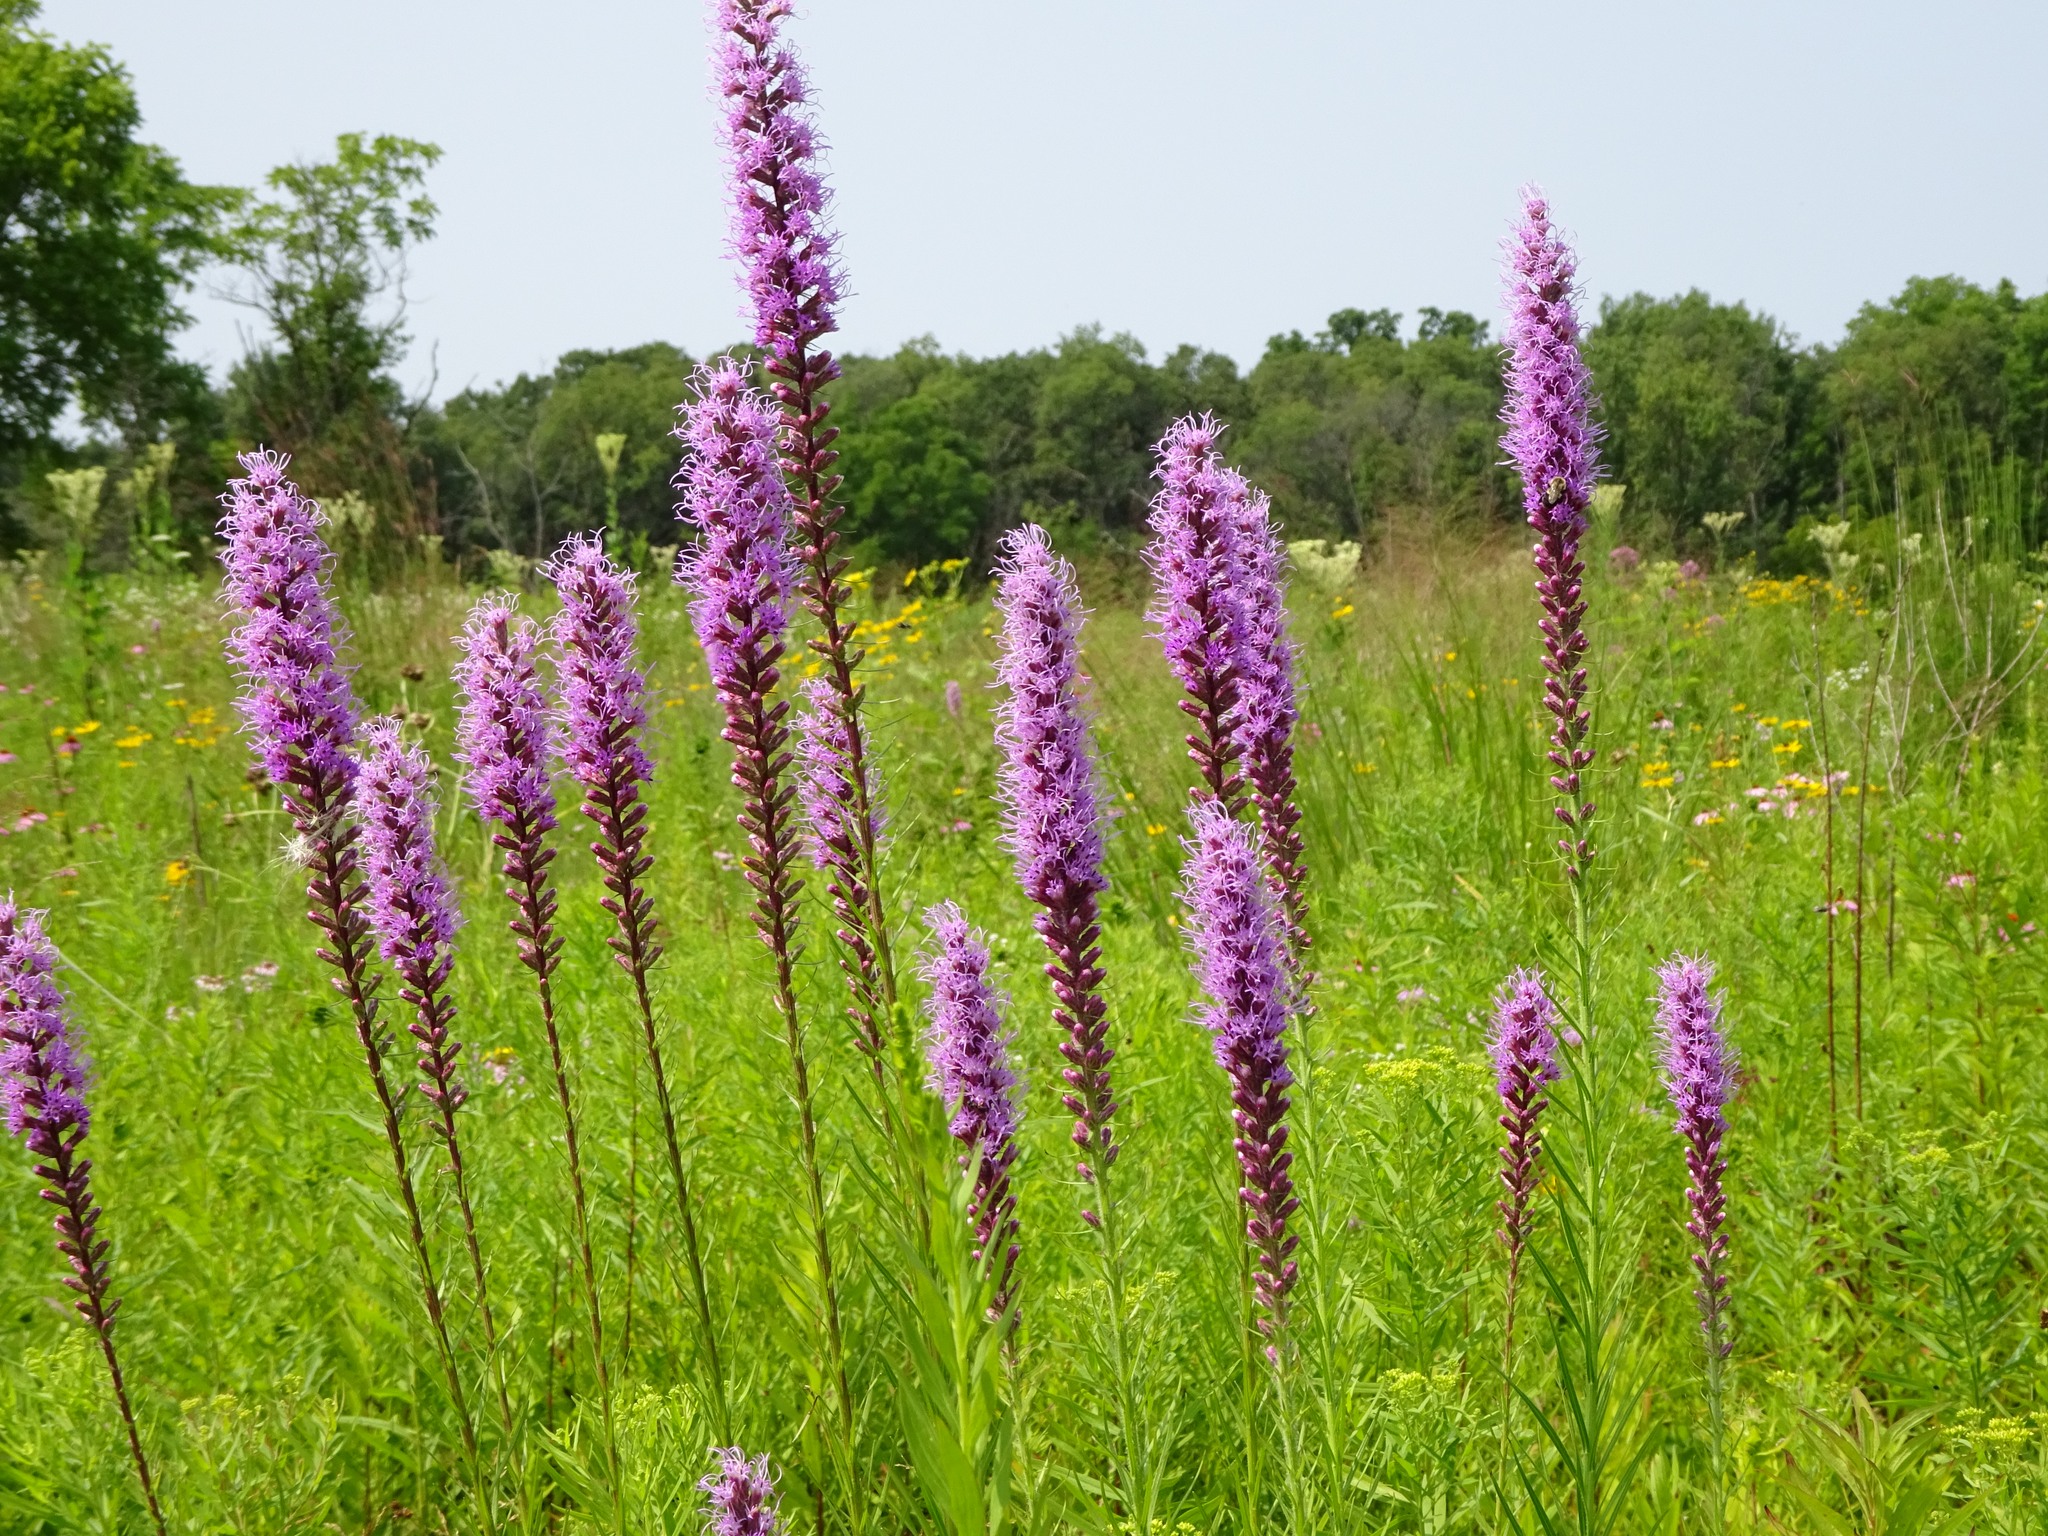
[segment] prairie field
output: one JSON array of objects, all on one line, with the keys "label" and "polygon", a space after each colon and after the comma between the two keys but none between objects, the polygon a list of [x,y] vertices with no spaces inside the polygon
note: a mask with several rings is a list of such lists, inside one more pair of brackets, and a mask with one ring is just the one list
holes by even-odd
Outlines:
[{"label": "prairie field", "polygon": [[[1103,941],[1120,1115],[1135,1405],[1116,1403],[1095,1237],[1083,1224],[1041,950],[1000,838],[990,717],[995,615],[958,562],[863,586],[864,677],[887,791],[886,904],[908,953],[930,902],[952,898],[989,934],[1025,1083],[1016,1334],[995,1354],[946,1283],[945,1241],[908,1242],[862,1059],[849,1041],[828,912],[807,896],[798,969],[869,1530],[958,1530],[932,1428],[951,1424],[986,1529],[1225,1531],[1700,1530],[1709,1479],[1681,1149],[1660,1084],[1650,1012],[1657,964],[1680,951],[1714,961],[1742,1074],[1727,1137],[1732,1331],[1721,1508],[1729,1530],[2039,1532],[2048,1495],[2041,1238],[2048,1197],[2038,568],[2001,545],[1996,517],[1906,534],[1895,547],[1794,581],[1607,557],[1597,525],[1589,599],[1596,757],[1592,920],[1602,1105],[1611,1323],[1594,1357],[1575,1354],[1563,1202],[1587,1169],[1564,1108],[1535,1217],[1511,1397],[1503,1389],[1498,1105],[1484,1040],[1493,995],[1514,967],[1567,971],[1570,911],[1552,848],[1535,602],[1521,540],[1393,525],[1358,567],[1301,551],[1291,601],[1305,690],[1299,741],[1314,975],[1291,1029],[1300,1272],[1283,1375],[1250,1330],[1227,1083],[1193,1014],[1178,878],[1190,783],[1175,685],[1143,620],[1147,572],[1113,547],[1084,561],[1085,661],[1111,836]],[[715,705],[681,595],[661,571],[641,577],[655,904],[666,954],[652,973],[729,1393],[722,1413],[708,1390],[629,984],[613,960],[582,819],[563,811],[558,999],[582,1128],[621,1474],[605,1474],[548,1054],[488,839],[457,791],[450,642],[477,593],[429,552],[401,575],[338,580],[363,709],[399,713],[439,767],[438,841],[465,911],[453,984],[467,1085],[465,1148],[501,1344],[486,1358],[440,1158],[410,1105],[412,1150],[496,1509],[479,1510],[426,1330],[359,1047],[316,951],[286,821],[241,739],[212,577],[69,578],[52,562],[13,565],[0,585],[0,887],[49,912],[65,993],[94,1067],[93,1158],[129,1383],[174,1531],[557,1530],[695,1531],[714,1444],[768,1455],[790,1525],[845,1529],[812,1322],[820,1291],[796,1172],[798,1126]],[[58,1303],[58,1264],[25,1159],[10,1159],[0,1237],[0,1530],[139,1531],[145,1519],[91,1338]],[[923,1098],[930,1221],[961,1220],[937,1104]],[[897,1071],[921,1085],[909,1012],[894,1022]]]}]

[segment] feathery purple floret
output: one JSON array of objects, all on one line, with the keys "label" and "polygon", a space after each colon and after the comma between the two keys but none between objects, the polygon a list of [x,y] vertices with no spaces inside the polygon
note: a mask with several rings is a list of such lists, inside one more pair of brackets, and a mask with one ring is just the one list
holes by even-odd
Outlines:
[{"label": "feathery purple floret", "polygon": [[368,893],[367,909],[383,955],[409,982],[417,975],[438,986],[452,965],[451,947],[459,918],[433,846],[433,819],[438,809],[431,762],[424,750],[403,740],[401,724],[395,717],[376,717],[363,726],[357,805],[363,826],[363,861]]},{"label": "feathery purple floret", "polygon": [[[846,723],[830,684],[823,676],[811,676],[800,687],[803,704],[796,726],[799,800],[803,815],[803,831],[812,861],[836,878],[854,877],[859,825],[853,799],[850,747]],[[878,845],[883,837],[886,823],[879,803],[870,812],[870,833]]]},{"label": "feathery purple floret", "polygon": [[1538,535],[1534,550],[1545,647],[1545,704],[1554,719],[1551,748],[1552,786],[1563,802],[1554,808],[1566,834],[1559,843],[1568,876],[1576,881],[1594,856],[1588,825],[1596,807],[1580,800],[1582,772],[1594,755],[1584,743],[1591,722],[1583,703],[1587,683],[1584,578],[1580,547],[1597,466],[1590,377],[1580,353],[1575,255],[1551,224],[1547,201],[1532,187],[1524,191],[1524,219],[1509,242],[1505,276],[1509,314],[1505,448],[1521,476],[1529,523]]},{"label": "feathery purple floret", "polygon": [[474,809],[486,821],[536,837],[556,827],[556,809],[548,757],[552,737],[548,701],[535,667],[541,636],[536,622],[518,614],[510,595],[495,595],[475,605],[457,642],[463,654],[454,671],[460,700],[456,758],[466,768],[465,787]]},{"label": "feathery purple floret", "polygon": [[53,1139],[73,1130],[81,1137],[90,1126],[90,1110],[85,1096],[87,1064],[66,1027],[62,996],[53,978],[57,955],[43,928],[43,913],[20,910],[11,894],[0,906],[0,1104],[4,1104],[8,1135]]},{"label": "feathery purple floret", "polygon": [[1265,492],[1241,483],[1231,505],[1236,525],[1233,531],[1234,581],[1241,609],[1241,625],[1236,644],[1239,701],[1232,731],[1249,765],[1257,755],[1286,749],[1299,716],[1294,673],[1296,650],[1289,637],[1285,601],[1287,554],[1271,518],[1270,501]]},{"label": "feathery purple floret", "polygon": [[1014,856],[1018,878],[1027,896],[1042,905],[1084,891],[1098,893],[1106,888],[1095,767],[1080,691],[1079,632],[1083,614],[1072,566],[1053,551],[1045,531],[1032,524],[1004,536],[996,606],[1002,617],[1001,647],[995,673],[1003,695],[996,711],[995,735],[1003,754],[997,770],[1006,812],[1005,844]]},{"label": "feathery purple floret", "polygon": [[637,739],[646,722],[644,677],[637,664],[634,577],[609,558],[598,535],[571,535],[542,571],[556,586],[562,605],[552,620],[551,633],[559,679],[559,731],[561,752],[572,775],[587,790],[646,782],[653,769]]},{"label": "feathery purple floret", "polygon": [[1072,1138],[1081,1151],[1079,1170],[1084,1179],[1097,1180],[1116,1160],[1109,1069],[1115,1053],[1108,1040],[1099,940],[1098,896],[1107,886],[1094,763],[1080,689],[1079,653],[1080,601],[1072,566],[1054,553],[1043,529],[1026,525],[1003,539],[996,604],[1002,620],[997,676],[1002,695],[996,711],[999,792],[1004,806],[1006,837],[1024,891],[1041,909],[1034,922],[1052,957],[1048,965],[1068,1089],[1061,1102],[1077,1117]]},{"label": "feathery purple floret", "polygon": [[1203,801],[1190,810],[1193,835],[1188,839],[1183,891],[1190,913],[1188,937],[1205,1000],[1199,1011],[1200,1022],[1213,1034],[1215,1058],[1229,1075],[1237,1134],[1234,1144],[1244,1181],[1239,1192],[1247,1211],[1247,1237],[1254,1251],[1254,1290],[1267,1315],[1260,1326],[1270,1334],[1285,1325],[1287,1297],[1298,1271],[1290,1256],[1299,1240],[1286,1227],[1298,1204],[1293,1190],[1286,1118],[1290,1102],[1285,1090],[1293,1083],[1285,1037],[1293,1002],[1280,913],[1272,902],[1259,846],[1252,830],[1215,801]]},{"label": "feathery purple floret", "polygon": [[1549,1103],[1542,1090],[1559,1076],[1556,1010],[1539,973],[1525,968],[1511,974],[1496,997],[1489,1046],[1503,1111],[1498,1120],[1505,1134],[1500,1177],[1507,1197],[1497,1204],[1502,1220],[1501,1236],[1509,1255],[1509,1329],[1521,1254],[1526,1245],[1530,1223],[1529,1203],[1540,1179],[1541,1115]]},{"label": "feathery purple floret", "polygon": [[739,263],[755,326],[755,343],[787,362],[834,326],[841,285],[827,214],[831,196],[816,166],[819,139],[808,112],[806,73],[779,35],[780,23],[793,12],[788,0],[717,0],[714,8],[716,84],[725,106],[724,139],[728,162],[731,215],[729,244]]},{"label": "feathery purple floret", "polygon": [[698,1489],[707,1495],[706,1512],[707,1530],[715,1536],[777,1536],[782,1527],[773,1506],[774,1488],[766,1454],[750,1462],[740,1447],[715,1450],[720,1463],[719,1471],[699,1481]]},{"label": "feathery purple floret", "polygon": [[931,1072],[929,1085],[953,1113],[949,1129],[968,1151],[961,1164],[974,1166],[976,1185],[969,1211],[976,1231],[975,1259],[987,1262],[996,1283],[989,1316],[999,1319],[1011,1305],[1011,1275],[1019,1249],[1013,1240],[1018,1228],[1009,1172],[1018,1155],[1017,1079],[1007,1059],[1011,1037],[1002,1022],[1002,1002],[989,977],[990,956],[984,939],[972,930],[957,903],[943,902],[928,909],[924,917],[933,937],[919,971],[931,989],[925,1047]]},{"label": "feathery purple floret", "polygon": [[1234,766],[1243,749],[1233,729],[1240,699],[1242,650],[1247,626],[1236,552],[1246,490],[1243,478],[1223,464],[1218,446],[1223,427],[1207,413],[1177,420],[1156,448],[1159,489],[1148,521],[1154,536],[1146,551],[1156,587],[1147,615],[1160,639],[1169,665],[1187,693],[1179,705],[1197,725],[1186,741],[1210,794],[1235,808],[1243,783]]},{"label": "feathery purple floret", "polygon": [[356,711],[348,677],[336,654],[347,633],[326,587],[331,556],[319,533],[320,510],[284,477],[288,456],[261,450],[239,457],[247,477],[230,481],[218,530],[223,541],[224,597],[242,618],[227,640],[228,655],[241,674],[245,689],[238,703],[260,762],[298,820],[333,814],[347,795],[356,768],[350,753]]},{"label": "feathery purple floret", "polygon": [[1688,1230],[1697,1244],[1692,1258],[1699,1284],[1695,1292],[1710,1353],[1715,1360],[1726,1357],[1731,1347],[1725,1325],[1727,1277],[1724,1268],[1727,1252],[1724,1138],[1726,1107],[1736,1088],[1736,1058],[1721,1025],[1721,1000],[1710,993],[1715,967],[1703,958],[1678,956],[1661,968],[1657,1019],[1662,1047],[1666,1088],[1677,1115],[1676,1132],[1684,1139],[1690,1180]]},{"label": "feathery purple floret", "polygon": [[742,696],[749,685],[742,679],[757,658],[781,656],[798,569],[789,545],[790,498],[776,462],[777,415],[769,401],[749,387],[740,368],[728,358],[715,367],[699,368],[678,434],[690,450],[677,481],[684,494],[680,512],[697,536],[678,566],[677,579],[692,592],[691,616],[721,698]]},{"label": "feathery purple floret", "polygon": [[1522,969],[1511,974],[1497,995],[1488,1051],[1495,1069],[1497,1090],[1503,1101],[1509,1101],[1532,1084],[1539,1085],[1558,1079],[1558,1042],[1555,1030],[1556,1010],[1537,971]]},{"label": "feathery purple floret", "polygon": [[1287,557],[1265,493],[1246,485],[1235,499],[1234,559],[1243,620],[1237,644],[1238,705],[1230,726],[1255,803],[1266,863],[1281,900],[1291,948],[1297,956],[1307,949],[1305,847],[1300,831],[1294,767],[1293,730],[1299,719],[1295,673],[1296,649],[1289,635],[1286,602]]}]

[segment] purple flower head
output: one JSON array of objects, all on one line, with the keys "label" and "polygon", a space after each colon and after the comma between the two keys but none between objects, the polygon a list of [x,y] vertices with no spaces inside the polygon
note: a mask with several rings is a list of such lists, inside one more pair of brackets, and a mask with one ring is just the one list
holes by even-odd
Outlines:
[{"label": "purple flower head", "polygon": [[990,957],[984,939],[971,928],[958,905],[950,901],[931,906],[924,915],[933,939],[921,958],[920,973],[931,989],[925,1047],[930,1073],[928,1085],[955,1114],[949,1127],[956,1138],[979,1152],[986,1161],[1006,1167],[1015,1155],[1017,1079],[1006,1058],[1011,1037],[1002,1024],[1002,1000],[989,978]]},{"label": "purple flower head", "polygon": [[782,654],[798,567],[789,546],[790,497],[776,462],[777,415],[769,401],[748,387],[741,369],[729,359],[697,371],[680,436],[690,451],[677,482],[683,493],[681,515],[698,536],[679,563],[677,579],[692,592],[691,616],[721,699],[743,698],[759,683],[758,668],[772,665]]},{"label": "purple flower head", "polygon": [[1017,1224],[1009,1171],[1017,1158],[1017,1080],[1007,1058],[1011,1037],[1002,1024],[1002,1001],[989,978],[989,955],[984,938],[973,931],[956,903],[944,902],[929,908],[924,916],[933,940],[922,956],[920,973],[931,988],[925,1048],[930,1070],[929,1086],[953,1112],[950,1131],[969,1153],[961,1162],[974,1167],[975,1187],[969,1209],[976,1236],[975,1258],[989,1263],[996,1287],[989,1314],[998,1319],[1009,1309]]},{"label": "purple flower head", "polygon": [[[1108,1036],[1102,981],[1098,895],[1107,888],[1093,755],[1080,693],[1079,653],[1080,601],[1072,567],[1053,552],[1043,529],[1026,525],[1003,539],[996,604],[1003,621],[996,675],[1003,694],[995,712],[1006,844],[1013,854],[1021,887],[1041,909],[1034,922],[1049,952],[1055,1021],[1062,1031],[1064,1106],[1077,1117],[1071,1138],[1081,1150],[1078,1172],[1093,1183],[1117,1158],[1109,1070],[1115,1053]],[[1083,1210],[1084,1219],[1096,1224],[1100,1213]]]},{"label": "purple flower head", "polygon": [[[797,786],[807,850],[816,866],[850,882],[857,876],[859,841],[849,726],[835,690],[824,676],[811,676],[800,685],[803,707],[797,718]],[[879,799],[869,811],[870,833],[877,846],[882,841],[886,819]]]},{"label": "purple flower head", "polygon": [[1044,529],[1031,524],[1004,536],[996,605],[1003,619],[996,679],[1003,692],[996,711],[996,738],[1004,754],[997,773],[1005,807],[1006,838],[1025,894],[1040,904],[1106,888],[1094,761],[1080,690],[1079,633],[1083,616],[1073,567],[1053,551]]},{"label": "purple flower head", "polygon": [[81,1137],[91,1122],[86,1096],[86,1063],[67,1029],[63,998],[53,978],[58,953],[43,929],[44,913],[20,910],[12,894],[0,906],[0,1105],[4,1105],[8,1134],[28,1137],[40,1154],[73,1127]]},{"label": "purple flower head", "polygon": [[561,749],[570,772],[587,791],[650,780],[653,768],[639,745],[638,734],[646,722],[644,677],[637,665],[633,575],[610,560],[598,535],[572,535],[543,570],[557,588],[562,605],[552,621],[551,636],[559,682]]},{"label": "purple flower head", "polygon": [[1297,1269],[1290,1256],[1298,1240],[1285,1229],[1295,1209],[1286,1118],[1292,1079],[1285,1035],[1293,1002],[1281,916],[1271,896],[1256,833],[1211,799],[1190,808],[1193,835],[1185,843],[1184,896],[1190,911],[1188,937],[1204,999],[1198,1018],[1213,1036],[1215,1057],[1230,1077],[1248,1237],[1256,1254],[1254,1288],[1267,1313],[1267,1331],[1280,1328]]},{"label": "purple flower head", "polygon": [[1489,1046],[1501,1099],[1511,1102],[1531,1085],[1539,1086],[1559,1078],[1557,1062],[1558,1042],[1555,1030],[1556,1010],[1545,989],[1540,973],[1525,969],[1512,973],[1496,997]]},{"label": "purple flower head", "polygon": [[1705,958],[1677,956],[1660,969],[1657,1019],[1663,1052],[1666,1088],[1676,1112],[1676,1131],[1685,1141],[1689,1177],[1687,1230],[1695,1240],[1696,1297],[1711,1361],[1717,1365],[1730,1351],[1725,1315],[1727,1305],[1725,1157],[1722,1152],[1726,1107],[1736,1088],[1736,1056],[1721,1029],[1721,1000],[1709,992],[1715,969]]},{"label": "purple flower head", "polygon": [[259,761],[299,821],[335,811],[348,794],[356,767],[350,753],[356,710],[347,674],[336,654],[348,635],[326,585],[332,557],[320,535],[321,511],[284,477],[288,457],[262,450],[239,457],[247,477],[230,481],[218,532],[223,540],[224,600],[242,616],[226,645],[245,687],[238,705]]},{"label": "purple flower head", "polygon": [[964,701],[961,685],[957,679],[949,679],[944,686],[943,694],[944,706],[949,716],[955,720],[959,720],[963,717]]},{"label": "purple flower head", "polygon": [[439,987],[449,972],[458,916],[434,847],[433,824],[437,808],[431,761],[422,748],[404,741],[398,719],[378,716],[362,729],[362,759],[357,788],[357,809],[363,825],[362,842],[368,913],[383,955],[412,988]]},{"label": "purple flower head", "polygon": [[1232,584],[1240,600],[1241,624],[1237,639],[1238,705],[1232,731],[1248,763],[1290,750],[1291,732],[1298,719],[1295,676],[1296,649],[1290,639],[1285,599],[1287,554],[1271,515],[1269,497],[1240,481],[1230,507],[1237,523],[1231,536],[1236,569]]},{"label": "purple flower head", "polygon": [[1593,398],[1590,374],[1581,357],[1576,256],[1551,221],[1548,202],[1537,188],[1523,189],[1523,220],[1507,243],[1506,284],[1510,316],[1507,339],[1510,353],[1502,444],[1522,477],[1525,507],[1532,527],[1540,531],[1569,528],[1574,542],[1583,528],[1597,470],[1596,445],[1601,433],[1591,420]]},{"label": "purple flower head", "polygon": [[1156,448],[1159,490],[1149,518],[1153,538],[1145,554],[1154,576],[1154,599],[1146,614],[1186,695],[1180,705],[1197,723],[1187,742],[1212,795],[1234,802],[1238,782],[1230,765],[1241,749],[1234,736],[1247,617],[1238,572],[1237,541],[1246,519],[1244,480],[1223,464],[1217,444],[1223,429],[1210,414],[1177,420]]},{"label": "purple flower head", "polygon": [[538,835],[556,827],[555,806],[548,757],[552,737],[547,701],[534,661],[540,645],[540,627],[518,613],[509,593],[485,598],[472,611],[457,642],[463,653],[454,674],[461,697],[456,757],[467,768],[466,789],[476,812],[485,820]]},{"label": "purple flower head", "polygon": [[706,1529],[714,1536],[779,1536],[782,1527],[773,1506],[774,1488],[765,1454],[750,1462],[740,1447],[716,1450],[720,1464],[719,1471],[699,1481],[698,1489],[706,1495]]},{"label": "purple flower head", "polygon": [[1657,1014],[1666,1088],[1677,1114],[1679,1133],[1691,1139],[1703,1139],[1710,1133],[1716,1137],[1725,1129],[1725,1108],[1736,1087],[1736,1058],[1721,1029],[1721,1000],[1708,992],[1716,969],[1705,958],[1679,956],[1659,969],[1659,1000]]},{"label": "purple flower head", "polygon": [[787,0],[716,0],[714,67],[725,110],[723,129],[731,210],[729,245],[742,267],[742,284],[752,309],[755,344],[787,363],[833,328],[842,282],[827,216],[831,196],[816,165],[820,143],[809,113],[806,73],[779,35],[780,24],[793,10]]},{"label": "purple flower head", "polygon": [[1534,548],[1545,650],[1545,705],[1554,720],[1549,759],[1555,771],[1551,782],[1562,803],[1553,808],[1565,834],[1558,842],[1568,878],[1578,880],[1595,854],[1588,830],[1595,806],[1581,799],[1581,773],[1594,756],[1584,741],[1591,722],[1583,702],[1587,686],[1584,575],[1579,547],[1597,468],[1590,379],[1579,350],[1575,257],[1550,223],[1548,203],[1533,189],[1524,190],[1524,220],[1509,242],[1505,278],[1510,319],[1504,445],[1521,476],[1529,522],[1539,536]]}]

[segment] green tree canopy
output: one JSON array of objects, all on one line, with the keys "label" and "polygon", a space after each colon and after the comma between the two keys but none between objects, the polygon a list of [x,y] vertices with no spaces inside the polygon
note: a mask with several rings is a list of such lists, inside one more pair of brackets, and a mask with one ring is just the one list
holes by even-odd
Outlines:
[{"label": "green tree canopy", "polygon": [[1796,492],[1785,479],[1787,444],[1795,425],[1795,354],[1778,323],[1739,304],[1718,304],[1696,290],[1667,300],[1640,294],[1605,301],[1585,347],[1607,433],[1603,454],[1610,475],[1627,486],[1631,510],[1663,519],[1680,532],[1696,532],[1706,515],[1741,512],[1754,528],[1766,519],[1781,522]]},{"label": "green tree canopy", "polygon": [[243,195],[233,189],[190,185],[171,156],[139,140],[140,111],[126,73],[99,46],[66,46],[29,27],[38,10],[33,0],[0,0],[0,454],[16,452],[41,439],[74,399],[89,420],[113,425],[132,441],[150,438],[183,396],[204,391],[203,374],[174,358],[170,339],[190,320],[179,301],[199,268],[219,253],[222,222]]},{"label": "green tree canopy", "polygon": [[423,532],[431,520],[398,417],[407,409],[392,370],[406,352],[404,278],[408,250],[432,236],[436,207],[423,191],[426,173],[441,155],[437,146],[399,137],[340,134],[332,161],[279,167],[266,180],[274,196],[250,202],[229,234],[234,261],[245,277],[235,296],[263,314],[275,339],[239,363],[230,381],[230,422],[239,437],[291,448],[310,491],[331,496],[352,491],[363,497],[381,521],[403,532]]}]

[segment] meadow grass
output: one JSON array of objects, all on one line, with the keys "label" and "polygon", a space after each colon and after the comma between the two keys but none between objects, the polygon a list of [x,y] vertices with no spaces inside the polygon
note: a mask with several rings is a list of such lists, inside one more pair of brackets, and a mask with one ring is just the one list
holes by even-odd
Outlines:
[{"label": "meadow grass", "polygon": [[[2044,1265],[2043,770],[2025,567],[1932,533],[1883,583],[1596,572],[1591,613],[1605,1133],[1615,1140],[1604,1237],[1621,1264],[1615,1530],[1691,1530],[1710,1475],[1679,1145],[1657,1077],[1650,1026],[1656,965],[1679,950],[1715,959],[1744,1073],[1729,1133],[1733,1355],[1725,1388],[1730,1529],[1931,1531],[1965,1504],[1978,1531],[2045,1530]],[[1127,1295],[1162,1530],[1447,1531],[1577,1519],[1540,1421],[1566,1400],[1540,1321],[1556,1299],[1525,1283],[1516,1357],[1527,1404],[1501,1457],[1498,1105],[1482,1050],[1491,994],[1518,964],[1569,973],[1569,905],[1550,845],[1534,602],[1519,540],[1393,536],[1355,583],[1293,597],[1306,689],[1299,746],[1316,983],[1294,1041],[1301,1275],[1285,1395],[1249,1350],[1227,1085],[1193,1016],[1178,887],[1189,783],[1175,686],[1141,620],[1143,569],[1111,557],[1084,568],[1085,650],[1112,829],[1103,933],[1118,1088]],[[120,1296],[123,1358],[173,1531],[478,1529],[350,1021],[319,963],[276,797],[249,779],[211,581],[104,578],[83,594],[48,564],[0,579],[0,886],[51,912],[74,1012],[96,1066],[94,1161]],[[623,1497],[610,1494],[548,1050],[487,836],[454,790],[452,641],[476,592],[428,565],[375,591],[341,583],[364,706],[404,715],[443,773],[438,835],[467,916],[454,977],[471,1099],[464,1142],[518,1444],[480,1413],[505,1528],[695,1532],[714,1440],[771,1456],[791,1526],[839,1528],[833,1391],[811,1348],[811,1235],[770,958],[755,938],[721,721],[677,590],[643,581],[643,643],[653,688],[652,889],[667,951],[652,977],[727,1376],[732,1425],[716,1424],[631,984],[611,959],[587,833],[565,815],[557,1002],[580,1113],[616,1414]],[[1041,948],[997,837],[990,604],[948,573],[862,593],[867,682],[890,814],[886,901],[908,955],[928,904],[950,898],[991,935],[1029,1093],[1018,1166],[1020,1339],[975,1475],[1007,1478],[1008,1529],[1122,1529],[1130,1512],[1105,1482],[1114,1427],[1096,1238],[1082,1225]],[[934,1383],[918,1319],[945,1313],[947,1245],[907,1246],[817,893],[798,975],[871,1529],[959,1529],[908,1448]],[[145,1519],[91,1341],[59,1307],[45,1210],[16,1156],[0,1220],[0,1531],[131,1531]],[[453,1198],[415,1104],[412,1147],[475,1403],[488,1378]],[[1538,1194],[1533,1252],[1558,1261],[1556,1187]]]}]

